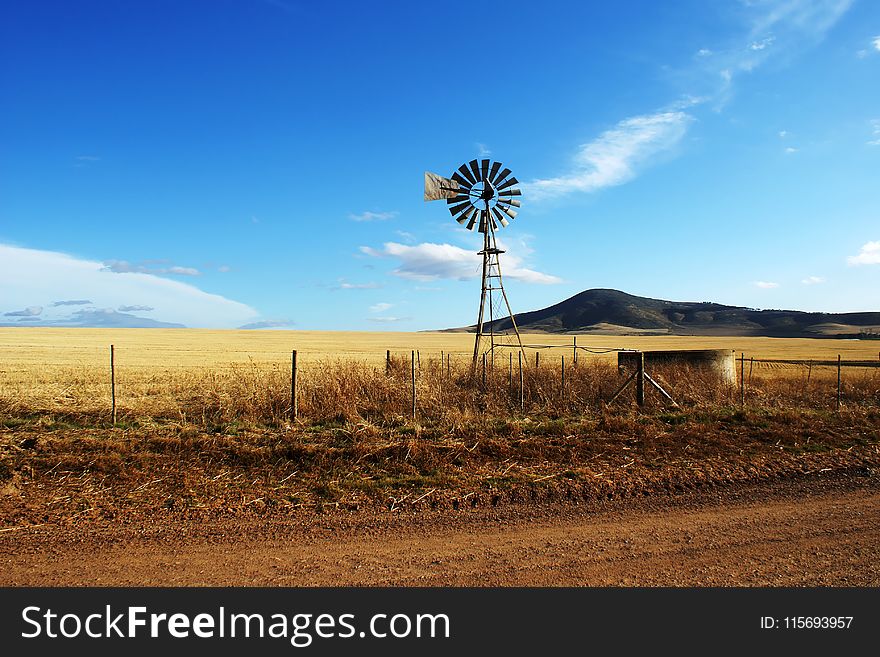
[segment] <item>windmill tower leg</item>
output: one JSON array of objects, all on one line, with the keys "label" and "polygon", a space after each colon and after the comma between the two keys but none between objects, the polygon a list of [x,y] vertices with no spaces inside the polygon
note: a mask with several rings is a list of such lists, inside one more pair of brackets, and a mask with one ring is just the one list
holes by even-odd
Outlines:
[{"label": "windmill tower leg", "polygon": [[476,367],[479,357],[480,345],[483,335],[483,319],[487,294],[490,294],[488,277],[489,263],[489,235],[487,230],[484,234],[484,244],[482,252],[483,259],[482,260],[481,295],[474,347],[472,366],[472,373]]}]

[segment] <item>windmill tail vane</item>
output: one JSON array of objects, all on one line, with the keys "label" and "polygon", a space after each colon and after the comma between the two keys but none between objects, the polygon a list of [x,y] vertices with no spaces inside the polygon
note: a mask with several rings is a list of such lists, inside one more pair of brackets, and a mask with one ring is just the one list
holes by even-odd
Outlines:
[{"label": "windmill tail vane", "polygon": [[[495,232],[499,227],[506,227],[517,215],[522,191],[514,187],[519,182],[502,163],[475,159],[462,165],[448,177],[425,171],[424,201],[446,200],[448,209],[453,218],[468,230],[476,228],[483,236],[483,249],[477,253],[482,256],[481,294],[473,356],[472,368],[476,366],[478,360],[484,353],[494,362],[496,349],[514,346],[523,351],[522,341],[504,289],[499,256],[505,252],[497,246]],[[498,325],[508,318],[513,334],[496,332]],[[502,313],[502,302],[507,311],[506,318]]]}]

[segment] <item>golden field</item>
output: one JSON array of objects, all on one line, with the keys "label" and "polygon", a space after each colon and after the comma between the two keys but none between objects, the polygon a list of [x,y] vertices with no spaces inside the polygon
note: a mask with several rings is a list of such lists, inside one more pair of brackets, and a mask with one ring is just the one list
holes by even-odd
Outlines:
[{"label": "golden field", "polygon": [[[8,415],[44,412],[105,417],[110,406],[109,344],[115,345],[117,405],[123,418],[165,417],[206,424],[243,418],[272,423],[282,422],[289,412],[290,353],[296,348],[301,372],[299,389],[302,415],[313,418],[406,416],[409,412],[409,360],[411,349],[420,352],[419,411],[438,416],[457,411],[477,412],[480,402],[473,387],[461,382],[457,398],[450,393],[451,379],[467,377],[474,335],[463,333],[417,332],[238,331],[170,329],[1,328],[0,333],[0,403]],[[620,383],[613,352],[592,354],[579,350],[579,369],[568,374],[569,399],[558,395],[559,362],[564,355],[570,364],[572,335],[524,334],[528,360],[526,410],[538,413],[574,412],[599,407]],[[880,345],[877,341],[730,337],[631,336],[578,335],[578,348],[613,349],[732,349],[751,358],[833,360],[840,354],[844,360],[877,360]],[[824,380],[836,375],[835,368],[807,367],[797,365],[747,364],[749,384],[762,378],[791,379],[796,388],[783,393],[801,398],[807,391],[797,382],[805,378],[827,404]],[[703,387],[689,374],[680,372],[667,382],[677,392],[704,403],[723,403],[729,393],[710,391],[712,384]],[[502,354],[502,366],[493,371],[492,389],[504,390],[498,412],[505,415],[518,407]],[[847,383],[861,381],[859,397],[872,398],[880,370],[857,368],[844,372]],[[438,366],[440,353],[451,354],[451,371],[445,384]],[[383,375],[386,349],[395,357],[395,377],[390,381]],[[541,371],[534,370],[534,350],[541,348]]]}]

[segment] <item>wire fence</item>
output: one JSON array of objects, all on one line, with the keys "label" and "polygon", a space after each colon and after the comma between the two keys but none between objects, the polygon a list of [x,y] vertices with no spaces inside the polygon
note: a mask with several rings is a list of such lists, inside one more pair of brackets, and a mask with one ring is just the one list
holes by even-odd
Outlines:
[{"label": "wire fence", "polygon": [[555,416],[618,412],[640,408],[647,411],[722,406],[829,409],[880,407],[880,359],[766,359],[738,355],[736,385],[721,380],[711,369],[681,365],[638,366],[618,367],[613,358],[618,353],[641,353],[633,349],[529,344],[526,350],[485,354],[474,363],[471,354],[459,352],[386,351],[384,359],[359,360],[337,355],[318,357],[296,352],[246,351],[224,352],[226,362],[209,364],[206,352],[168,348],[140,350],[86,348],[53,360],[50,351],[43,365],[35,368],[32,358],[9,359],[0,369],[0,410],[9,416],[46,413],[73,416],[90,416],[109,422],[155,419],[197,423],[206,426],[245,421],[279,426],[296,421],[368,421],[373,422],[458,421],[475,416],[507,418],[534,415]]}]

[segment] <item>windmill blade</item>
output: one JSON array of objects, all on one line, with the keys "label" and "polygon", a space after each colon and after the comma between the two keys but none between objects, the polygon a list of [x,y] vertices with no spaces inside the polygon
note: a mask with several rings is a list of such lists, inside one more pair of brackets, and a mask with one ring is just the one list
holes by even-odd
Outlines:
[{"label": "windmill blade", "polygon": [[502,227],[506,227],[509,225],[509,221],[502,217],[502,218],[499,219],[499,223],[500,223]]},{"label": "windmill blade", "polygon": [[468,207],[471,207],[471,203],[468,201],[448,208],[453,217],[458,214]]},{"label": "windmill blade", "polygon": [[481,180],[485,181],[488,180],[488,175],[490,160],[488,159],[483,159],[481,162]]},{"label": "windmill blade", "polygon": [[517,215],[518,213],[516,211],[504,206],[496,206],[501,208],[499,209],[511,218],[509,219],[514,219]]},{"label": "windmill blade", "polygon": [[452,173],[452,180],[456,183],[461,187],[466,189],[470,189],[472,185],[472,182],[470,182],[463,177],[457,172]]},{"label": "windmill blade", "polygon": [[492,212],[494,216],[503,227],[506,227],[509,223],[505,217],[501,213],[497,207],[493,207]]},{"label": "windmill blade", "polygon": [[496,185],[505,179],[511,172],[510,168],[504,168],[502,171],[494,180],[490,181],[494,185]]},{"label": "windmill blade", "polygon": [[487,214],[485,210],[480,210],[480,218],[478,231],[482,233],[486,233],[486,214]]},{"label": "windmill blade", "polygon": [[478,182],[482,180],[480,172],[478,160],[475,159],[471,161],[470,160],[469,165],[475,179]]},{"label": "windmill blade", "polygon": [[458,170],[468,181],[470,186],[476,183],[476,179],[469,169],[468,170],[467,165],[461,165]]},{"label": "windmill blade", "polygon": [[489,175],[489,181],[494,183],[495,177],[499,169],[503,165],[499,162],[493,162]]},{"label": "windmill blade", "polygon": [[480,213],[476,212],[471,216],[471,217],[466,227],[467,230],[473,230],[476,220]]},{"label": "windmill blade", "polygon": [[519,200],[506,198],[507,199],[499,199],[498,202],[499,203],[507,204],[509,206],[521,207],[521,203]]},{"label": "windmill blade", "polygon": [[493,229],[493,231],[498,229],[498,226],[495,220],[495,219],[490,217],[491,224]]},{"label": "windmill blade", "polygon": [[470,207],[457,217],[455,218],[457,222],[463,225],[471,216],[475,211],[476,213],[476,208]]},{"label": "windmill blade", "polygon": [[456,203],[465,201],[470,200],[470,196],[464,191],[457,191],[454,195],[446,199],[447,203],[451,205]]},{"label": "windmill blade", "polygon": [[500,191],[515,184],[519,182],[515,177],[511,177],[511,178],[507,180],[503,183],[497,186],[495,190]]},{"label": "windmill blade", "polygon": [[521,191],[518,189],[508,189],[510,190],[505,190],[501,192],[499,192],[499,196],[521,196]]},{"label": "windmill blade", "polygon": [[426,171],[424,174],[424,201],[432,201],[457,195],[459,193],[457,190],[459,186],[457,182],[434,173]]}]

